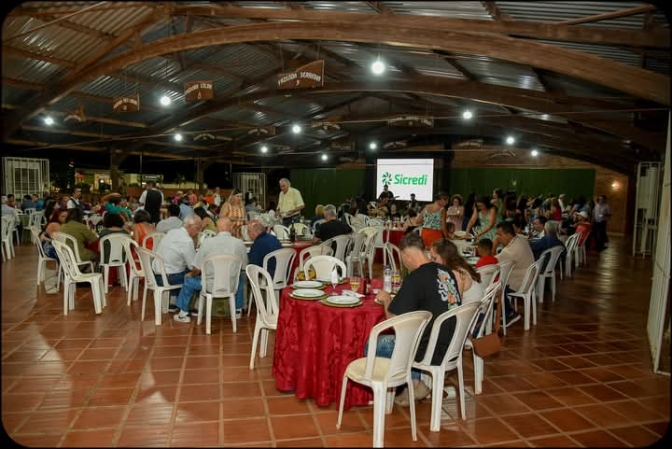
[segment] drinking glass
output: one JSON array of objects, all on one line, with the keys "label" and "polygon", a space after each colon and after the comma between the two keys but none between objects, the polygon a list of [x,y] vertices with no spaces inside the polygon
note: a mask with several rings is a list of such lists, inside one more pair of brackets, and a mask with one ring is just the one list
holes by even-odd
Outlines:
[{"label": "drinking glass", "polygon": [[351,271],[350,280],[351,289],[357,293],[361,284],[362,274],[362,267],[361,260],[357,257],[352,257],[350,264]]},{"label": "drinking glass", "polygon": [[309,279],[311,280],[315,280],[316,278],[316,273],[315,269],[311,266],[311,268],[309,270]]}]

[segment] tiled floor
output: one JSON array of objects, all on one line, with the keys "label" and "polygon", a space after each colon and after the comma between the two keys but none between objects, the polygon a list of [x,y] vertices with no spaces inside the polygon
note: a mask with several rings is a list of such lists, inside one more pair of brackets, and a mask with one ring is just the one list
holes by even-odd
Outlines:
[{"label": "tiled floor", "polygon": [[[36,250],[26,244],[17,250],[17,258],[2,264],[2,423],[12,439],[26,446],[260,446],[264,447],[371,446],[372,410],[368,407],[346,411],[341,431],[336,429],[336,407],[323,408],[276,391],[271,374],[272,355],[258,362],[258,368],[251,372],[247,367],[251,344],[252,320],[243,319],[234,335],[228,320],[215,319],[211,336],[205,335],[204,326],[178,324],[167,318],[162,327],[155,327],[150,306],[145,322],[139,323],[140,302],[128,307],[121,287],[111,289],[103,315],[95,316],[89,290],[80,287],[75,309],[66,318],[62,312],[62,297],[35,286]],[[670,379],[652,372],[645,332],[651,273],[650,261],[628,257],[628,242],[613,237],[612,246],[600,256],[589,255],[590,267],[581,268],[573,277],[560,283],[556,303],[547,302],[540,307],[538,325],[525,334],[519,321],[503,340],[504,351],[485,362],[486,377],[482,394],[474,397],[472,361],[467,353],[465,373],[467,388],[467,420],[458,420],[454,388],[449,386],[441,432],[429,432],[430,403],[424,402],[418,406],[419,440],[412,442],[407,409],[397,407],[386,419],[386,446],[643,446],[657,441],[666,432],[670,415]],[[452,385],[457,379],[448,375],[447,384]]]}]

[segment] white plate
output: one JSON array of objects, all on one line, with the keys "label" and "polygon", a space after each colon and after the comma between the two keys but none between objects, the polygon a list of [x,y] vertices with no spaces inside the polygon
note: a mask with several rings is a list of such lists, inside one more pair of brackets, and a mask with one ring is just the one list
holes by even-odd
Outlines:
[{"label": "white plate", "polygon": [[329,296],[325,298],[327,302],[338,305],[346,305],[355,304],[359,302],[359,298],[348,296],[341,295],[337,296]]},{"label": "white plate", "polygon": [[454,234],[455,237],[463,237],[467,234],[465,233],[467,232],[459,230],[461,231],[455,231]]},{"label": "white plate", "polygon": [[468,264],[475,265],[478,261],[480,258],[476,256],[471,256],[473,257],[468,257],[466,260]]},{"label": "white plate", "polygon": [[321,282],[309,280],[307,280],[302,281],[298,281],[296,282],[291,286],[297,289],[316,289],[323,286]]},{"label": "white plate", "polygon": [[325,295],[324,291],[316,289],[297,289],[292,292],[292,295],[295,296],[305,298],[315,298],[320,297]]},{"label": "white plate", "polygon": [[[317,280],[326,285],[331,285],[331,279],[320,279],[318,278]],[[339,284],[340,284],[345,282],[345,278],[339,278]]]}]

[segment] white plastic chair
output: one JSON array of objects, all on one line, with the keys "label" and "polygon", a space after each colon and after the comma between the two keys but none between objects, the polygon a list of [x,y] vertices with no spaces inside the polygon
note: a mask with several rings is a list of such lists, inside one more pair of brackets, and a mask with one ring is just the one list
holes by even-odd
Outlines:
[{"label": "white plastic chair", "polygon": [[480,267],[475,270],[479,273],[481,277],[481,282],[483,286],[487,289],[489,287],[494,284],[495,280],[500,272],[500,266],[497,264],[490,264],[492,265],[487,265]]},{"label": "white plastic chair", "polygon": [[13,243],[13,238],[12,234],[15,228],[15,218],[11,216],[3,216],[2,219],[1,235],[2,237],[2,253],[3,261],[15,257],[15,253]]},{"label": "white plastic chair", "polygon": [[367,226],[370,227],[384,226],[384,224],[383,220],[376,218],[370,218],[368,221]]},{"label": "white plastic chair", "polygon": [[326,221],[325,219],[318,219],[320,220],[316,220],[314,224],[313,222],[312,229],[312,233],[314,234],[317,228],[320,225]]},{"label": "white plastic chair", "polygon": [[296,236],[305,236],[309,234],[310,230],[308,226],[304,224],[299,222],[300,223],[294,223],[293,225],[295,232]]},{"label": "white plastic chair", "polygon": [[54,239],[52,242],[59,258],[60,263],[64,271],[64,297],[63,301],[64,315],[68,315],[68,311],[74,309],[74,302],[76,290],[76,284],[82,282],[88,282],[91,286],[95,313],[98,314],[102,313],[102,308],[106,306],[106,300],[103,283],[103,277],[101,273],[81,273],[78,266],[74,253],[66,243]]},{"label": "white plastic chair", "polygon": [[556,289],[555,268],[561,254],[564,249],[563,246],[557,245],[543,252],[538,259],[542,260],[545,256],[549,258],[546,266],[542,273],[538,276],[537,289],[536,289],[539,303],[543,302],[546,278],[549,278],[551,283],[552,299],[553,303],[555,300]]},{"label": "white plastic chair", "polygon": [[340,235],[329,239],[323,242],[322,245],[331,247],[333,250],[333,243],[336,243],[336,248],[334,252],[334,257],[344,262],[345,262],[345,253],[351,239],[351,235]]},{"label": "white plastic chair", "polygon": [[[416,417],[411,374],[413,359],[423,332],[432,315],[427,311],[416,311],[397,316],[386,320],[374,326],[369,335],[367,356],[355,360],[348,365],[344,374],[341,389],[337,429],[340,429],[348,379],[372,388],[374,397],[373,417],[373,447],[383,447],[385,427],[385,414],[391,412],[394,404],[394,388],[404,384],[408,384],[409,392],[411,431],[413,441],[417,441]],[[379,334],[390,328],[394,329],[396,335],[394,348],[391,358],[375,357]]]},{"label": "white plastic chair", "polygon": [[[436,432],[440,430],[441,410],[443,395],[445,372],[456,369],[458,376],[458,391],[460,406],[460,416],[466,420],[463,367],[462,362],[462,355],[468,331],[472,328],[477,316],[476,312],[480,306],[480,302],[474,301],[457,307],[438,316],[433,323],[426,351],[422,360],[412,364],[413,368],[429,372],[432,377],[432,402],[430,424],[430,431]],[[442,324],[452,317],[456,318],[455,329],[448,348],[440,365],[431,365],[439,334]],[[409,401],[412,399],[409,394]]]},{"label": "white plastic chair", "polygon": [[[105,293],[107,294],[109,290],[108,284],[109,282],[109,272],[110,268],[117,268],[119,276],[122,282],[122,286],[127,289],[128,285],[125,266],[126,260],[123,241],[132,238],[126,234],[119,233],[117,234],[110,234],[101,238],[99,241],[100,263],[99,264],[103,269]],[[105,247],[105,242],[109,242],[109,255]],[[107,257],[107,262],[104,261]]]},{"label": "white plastic chair", "polygon": [[[155,325],[162,325],[162,316],[163,310],[167,309],[168,303],[164,309],[163,297],[164,293],[173,290],[181,289],[182,284],[174,284],[172,285],[168,283],[168,276],[166,273],[163,258],[157,254],[144,248],[137,248],[137,252],[139,256],[142,270],[145,275],[141,316],[141,321],[144,321],[146,304],[147,290],[153,290],[153,294],[155,310]],[[155,278],[156,273],[161,276],[163,285],[159,286]],[[154,270],[152,262],[156,262],[158,269]]]},{"label": "white plastic chair", "polygon": [[[266,255],[261,263],[264,270],[268,271],[268,265],[271,260],[275,258],[275,268],[272,285],[273,289],[277,291],[279,296],[281,290],[287,287],[291,273],[296,253],[293,248],[282,248]],[[251,313],[251,300],[248,295],[247,307],[248,317]],[[267,289],[269,284],[262,284],[261,287]]]},{"label": "white plastic chair", "polygon": [[103,217],[103,215],[97,214],[90,214],[84,218],[84,222],[93,230],[95,230],[96,226],[102,221]]},{"label": "white plastic chair", "polygon": [[525,276],[518,291],[510,293],[508,296],[514,299],[514,308],[517,309],[517,298],[522,298],[524,309],[524,330],[529,330],[530,326],[530,314],[532,314],[532,321],[535,326],[537,323],[537,312],[535,287],[539,276],[544,259],[541,258],[529,266],[526,271]]},{"label": "white plastic chair", "polygon": [[148,249],[147,248],[148,243],[151,239],[152,243],[152,247],[154,251],[156,251],[161,241],[165,236],[167,234],[159,232],[155,232],[153,233],[145,236],[143,239],[141,244],[142,248]]},{"label": "white plastic chair", "polygon": [[133,250],[137,255],[137,251],[140,247],[136,241],[130,238],[122,241],[127,260],[129,264],[130,269],[127,286],[127,305],[131,306],[131,300],[135,301],[138,297],[139,281],[140,279],[145,277],[144,271],[140,268],[137,265],[133,255]]},{"label": "white plastic chair", "polygon": [[387,255],[387,259],[392,270],[401,270],[402,265],[401,258],[401,252],[397,245],[387,242],[386,241],[384,249]]},{"label": "white plastic chair", "polygon": [[306,280],[309,279],[309,271],[312,266],[315,271],[317,279],[328,281],[335,266],[336,267],[340,268],[340,278],[345,277],[347,273],[345,264],[338,259],[332,256],[326,256],[322,255],[312,257],[305,261],[303,269]]},{"label": "white plastic chair", "polygon": [[299,265],[296,271],[295,276],[295,280],[297,276],[299,271],[303,273],[303,268],[305,264],[305,261],[312,257],[323,255],[333,256],[333,251],[331,247],[326,247],[322,245],[313,245],[305,248],[299,252]]},{"label": "white plastic chair", "polygon": [[376,251],[375,243],[379,233],[382,228],[366,227],[359,230],[358,233],[364,233],[367,237],[365,240],[363,247],[363,257],[360,256],[363,264],[365,260],[368,266],[369,272],[369,277],[373,278],[373,265],[375,257],[375,249]]},{"label": "white plastic chair", "polygon": [[290,231],[288,227],[285,226],[280,224],[277,224],[273,226],[273,232],[279,240],[288,240],[290,235]]},{"label": "white plastic chair", "polygon": [[576,256],[576,246],[578,242],[579,234],[575,234],[569,236],[565,244],[566,249],[565,264],[565,274],[568,278],[572,276],[572,266],[574,259]]},{"label": "white plastic chair", "polygon": [[[277,298],[273,289],[262,288],[262,285],[268,285],[273,283],[270,275],[264,268],[250,264],[246,268],[246,274],[251,286],[252,292],[258,313],[255,324],[249,368],[253,371],[257,346],[261,336],[261,345],[259,351],[260,357],[265,357],[267,353],[268,334],[270,330],[276,331],[279,308]],[[262,291],[266,292],[265,298]]]},{"label": "white plastic chair", "polygon": [[40,227],[31,226],[30,229],[33,240],[38,250],[37,286],[46,281],[46,266],[47,262],[52,261],[56,263],[57,281],[56,290],[58,291],[60,287],[60,280],[62,269],[57,259],[50,257],[45,253],[39,236],[40,232]]},{"label": "white plastic chair", "polygon": [[21,243],[21,237],[19,231],[19,226],[23,223],[23,219],[22,218],[25,214],[19,209],[15,209],[16,215],[14,223],[14,227],[13,231],[16,237],[14,241],[15,244],[20,245]]},{"label": "white plastic chair", "polygon": [[[202,289],[198,299],[198,315],[197,324],[201,325],[204,309],[206,320],[206,334],[211,334],[211,322],[213,297],[219,298],[224,297],[228,299],[233,331],[237,333],[235,298],[240,278],[240,272],[242,264],[242,260],[237,255],[231,254],[214,254],[209,256],[205,259],[201,268],[202,274]],[[214,277],[211,289],[208,289],[205,275],[208,265],[211,265]],[[232,276],[234,280],[232,284],[231,280]],[[206,301],[205,307],[202,303]]]},{"label": "white plastic chair", "polygon": [[353,257],[359,258],[360,262],[366,257],[363,253],[364,245],[367,237],[368,236],[364,233],[355,232],[351,237],[350,242],[346,251],[345,261],[348,271],[348,276],[352,275],[351,262]]},{"label": "white plastic chair", "polygon": [[353,216],[349,213],[344,213],[343,216],[344,220],[346,224],[352,227],[352,220]]},{"label": "white plastic chair", "polygon": [[36,212],[36,208],[26,208],[23,212],[27,215],[31,215],[35,213]]},{"label": "white plastic chair", "polygon": [[202,245],[203,241],[209,238],[213,237],[217,235],[216,232],[213,231],[209,229],[208,229],[201,231],[198,235],[198,246]]},{"label": "white plastic chair", "polygon": [[244,241],[251,241],[251,239],[249,235],[248,229],[246,225],[242,226],[241,225],[240,231],[241,229],[241,234]]},{"label": "white plastic chair", "polygon": [[591,232],[588,232],[583,240],[578,239],[575,247],[575,268],[579,268],[581,266],[588,266],[588,263],[586,251],[586,245],[590,238]]},{"label": "white plastic chair", "polygon": [[[481,302],[477,313],[477,317],[483,313],[484,319],[475,338],[479,338],[492,333],[493,309],[495,303],[502,292],[502,285],[501,281],[495,281],[486,290],[483,298]],[[483,358],[477,355],[471,342],[468,338],[465,342],[465,347],[471,348],[473,355],[474,377],[474,394],[482,394],[482,384],[484,376],[484,362]],[[473,328],[468,331],[471,335],[473,332]],[[475,320],[473,325],[475,326],[477,320]]]},{"label": "white plastic chair", "polygon": [[500,300],[502,303],[502,328],[504,336],[508,335],[507,334],[506,327],[506,318],[505,307],[504,301],[508,300],[505,298],[504,291],[508,283],[509,278],[515,262],[511,260],[506,260],[498,263],[500,270],[499,279],[502,283],[502,293],[500,296]]},{"label": "white plastic chair", "polygon": [[43,211],[39,211],[32,214],[30,216],[29,226],[36,226],[41,229],[42,224],[45,220]]},{"label": "white plastic chair", "polygon": [[72,236],[68,234],[58,231],[60,232],[54,232],[52,236],[52,241],[58,241],[67,244],[73,251],[73,252],[77,266],[79,267],[87,265],[90,267],[90,271],[93,272],[94,266],[93,261],[83,261],[79,253],[79,250],[76,239]]}]

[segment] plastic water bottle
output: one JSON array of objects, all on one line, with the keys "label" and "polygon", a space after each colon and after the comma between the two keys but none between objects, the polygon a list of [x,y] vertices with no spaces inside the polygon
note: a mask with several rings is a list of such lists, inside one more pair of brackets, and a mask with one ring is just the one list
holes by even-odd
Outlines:
[{"label": "plastic water bottle", "polygon": [[392,293],[395,294],[399,291],[401,282],[400,274],[399,270],[393,270],[392,273]]},{"label": "plastic water bottle", "polygon": [[393,292],[392,291],[392,273],[391,269],[389,265],[384,266],[383,283],[383,289],[389,293]]}]

